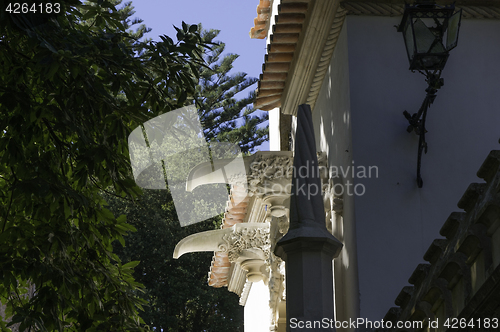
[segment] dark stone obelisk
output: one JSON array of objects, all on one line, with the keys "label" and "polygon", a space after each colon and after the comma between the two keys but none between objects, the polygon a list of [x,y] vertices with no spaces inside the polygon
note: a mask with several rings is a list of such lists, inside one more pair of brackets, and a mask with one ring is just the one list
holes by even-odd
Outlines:
[{"label": "dark stone obelisk", "polygon": [[332,259],[338,256],[343,246],[326,228],[325,221],[325,215],[313,127],[311,110],[309,104],[299,105],[297,117],[297,127],[295,139],[294,168],[292,183],[292,193],[290,205],[290,224],[288,233],[276,244],[275,254],[285,260],[286,272],[286,303],[287,331],[335,331],[334,325],[322,323],[333,321],[334,315],[334,307]]}]

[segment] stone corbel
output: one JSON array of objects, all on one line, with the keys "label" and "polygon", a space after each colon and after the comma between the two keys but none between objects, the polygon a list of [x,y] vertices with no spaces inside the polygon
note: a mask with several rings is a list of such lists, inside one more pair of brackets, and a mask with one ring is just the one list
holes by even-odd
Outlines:
[{"label": "stone corbel", "polygon": [[445,317],[448,318],[453,317],[453,299],[451,291],[448,287],[448,281],[442,278],[437,278],[439,279],[434,280],[430,286],[430,288],[436,288],[440,291],[442,299],[444,300],[445,313]]},{"label": "stone corbel", "polygon": [[219,250],[228,254],[229,261],[232,263],[237,263],[241,266],[243,270],[247,271],[247,279],[251,282],[257,282],[263,279],[266,285],[269,277],[266,262],[269,258],[270,252],[269,223],[259,223],[257,228],[251,227],[244,227],[249,224],[243,224],[232,232],[226,234],[221,238],[224,242],[219,245]]},{"label": "stone corbel", "polygon": [[267,284],[268,278],[268,270],[265,262],[269,260],[270,250],[269,223],[244,223],[236,224],[230,228],[209,231],[193,234],[183,239],[176,245],[173,257],[177,259],[184,254],[192,252],[212,251],[228,253],[229,262],[239,264],[247,273],[247,277],[250,282],[254,282],[262,280]]},{"label": "stone corbel", "polygon": [[[272,231],[271,237],[277,241],[288,229],[289,206],[292,184],[291,182],[293,174],[293,157],[292,152],[273,152],[270,154],[258,153],[251,159],[246,159],[247,166],[249,170],[248,177],[248,185],[249,195],[259,197],[258,204],[263,205],[266,212],[264,219],[267,222],[271,222],[273,217],[280,221],[279,230],[279,234]],[[342,207],[342,198],[334,196],[333,183],[333,179],[329,179],[327,155],[323,152],[317,152],[319,172],[322,184],[322,193],[324,198],[327,228],[331,231],[331,225],[333,216],[332,212],[341,213]],[[254,203],[255,210],[257,203]]]}]

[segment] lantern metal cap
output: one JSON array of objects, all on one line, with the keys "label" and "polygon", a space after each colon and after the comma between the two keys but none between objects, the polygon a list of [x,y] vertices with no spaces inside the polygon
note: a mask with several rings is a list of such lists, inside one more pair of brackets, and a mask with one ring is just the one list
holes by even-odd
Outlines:
[{"label": "lantern metal cap", "polygon": [[453,14],[455,10],[455,3],[449,5],[441,6],[436,4],[434,0],[418,0],[413,4],[405,4],[405,8],[402,19],[401,23],[398,25],[397,30],[399,32],[403,32],[404,27],[409,16],[415,16],[423,18],[433,18],[437,16],[441,16],[438,18],[450,18]]}]

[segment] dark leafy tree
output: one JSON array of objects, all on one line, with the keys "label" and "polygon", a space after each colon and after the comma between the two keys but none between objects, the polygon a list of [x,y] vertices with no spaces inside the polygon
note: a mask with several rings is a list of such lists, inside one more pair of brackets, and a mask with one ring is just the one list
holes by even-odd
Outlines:
[{"label": "dark leafy tree", "polygon": [[[124,242],[123,235],[134,228],[125,222],[125,216],[116,217],[105,205],[101,190],[111,187],[117,196],[135,198],[140,192],[131,175],[127,139],[131,130],[150,118],[179,107],[194,90],[199,68],[203,62],[200,51],[201,39],[196,26],[182,25],[177,34],[178,43],[164,35],[161,42],[140,41],[123,22],[124,16],[112,2],[100,0],[89,1],[84,4],[77,0],[61,0],[60,14],[41,15],[33,13],[13,14],[6,10],[8,2],[1,2],[0,26],[0,301],[4,306],[8,324],[0,317],[1,328],[11,324],[20,324],[19,330],[64,331],[129,331],[142,329],[137,310],[144,301],[139,298],[140,286],[131,275],[137,262],[122,263],[112,249],[112,241]],[[36,1],[43,6],[47,1]]]},{"label": "dark leafy tree", "polygon": [[127,214],[127,220],[138,230],[126,237],[126,247],[117,245],[117,254],[125,261],[141,261],[135,269],[134,278],[145,285],[145,292],[140,295],[147,301],[141,316],[145,323],[158,331],[243,331],[243,308],[238,303],[238,296],[223,288],[214,288],[207,285],[207,276],[213,253],[200,253],[184,255],[177,260],[172,258],[175,246],[179,240],[191,234],[215,228],[218,221],[216,218],[182,228],[178,222],[172,198],[168,190],[145,190],[140,200],[133,205],[116,197],[109,197],[110,207],[119,214]]},{"label": "dark leafy tree", "polygon": [[257,82],[257,78],[248,78],[246,73],[241,73],[230,74],[236,59],[240,56],[236,54],[223,54],[225,47],[225,43],[214,40],[221,31],[213,30],[203,30],[201,34],[204,42],[212,45],[211,49],[206,51],[204,58],[208,67],[200,67],[200,81],[194,95],[194,100],[200,114],[200,118],[203,124],[205,137],[210,142],[224,142],[237,143],[243,153],[252,152],[268,138],[268,128],[261,125],[268,119],[267,113],[263,115],[257,115],[258,111],[252,108],[255,97],[254,91],[249,92],[247,97],[237,99],[235,95],[249,88]]},{"label": "dark leafy tree", "polygon": [[[148,302],[140,316],[149,326],[159,331],[243,331],[243,309],[238,303],[238,297],[224,288],[217,289],[208,286],[207,277],[213,253],[199,253],[184,255],[178,261],[172,258],[175,245],[182,239],[191,234],[220,227],[220,218],[215,218],[182,228],[178,221],[173,201],[168,190],[144,190],[144,194],[138,202],[132,203],[113,197],[109,197],[110,206],[117,215],[123,214],[127,215],[127,220],[138,230],[127,235],[125,248],[117,245],[116,251],[123,261],[140,261],[134,272],[135,279],[145,285],[145,292],[142,297]],[[244,153],[250,153],[267,138],[268,128],[257,128],[267,120],[267,116],[256,115],[250,105],[254,100],[253,92],[241,99],[234,97],[238,92],[247,91],[256,81],[242,73],[230,74],[234,62],[238,56],[233,54],[223,55],[224,43],[214,41],[220,31],[201,31],[203,42],[212,46],[203,54],[207,66],[198,68],[200,72],[200,82],[188,104],[194,102],[199,112],[200,119],[204,127],[204,133],[208,142],[229,142],[238,144]],[[190,156],[181,156],[185,159]]]}]

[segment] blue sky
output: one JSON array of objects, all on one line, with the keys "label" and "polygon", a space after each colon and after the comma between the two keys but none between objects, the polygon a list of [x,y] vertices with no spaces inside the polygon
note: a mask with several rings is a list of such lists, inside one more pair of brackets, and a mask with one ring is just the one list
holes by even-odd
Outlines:
[{"label": "blue sky", "polygon": [[[241,55],[234,63],[233,72],[245,72],[251,77],[258,77],[261,72],[266,47],[265,40],[250,39],[249,35],[254,19],[257,15],[256,10],[259,0],[179,0],[132,0],[136,12],[134,16],[143,19],[145,25],[153,29],[147,36],[155,40],[159,40],[158,36],[166,34],[175,40],[176,32],[172,25],[181,26],[182,20],[189,24],[196,24],[201,23],[205,29],[216,29],[221,30],[218,39],[226,44],[226,52]],[[259,148],[268,151],[268,143]],[[256,84],[250,88],[256,90]]]}]

